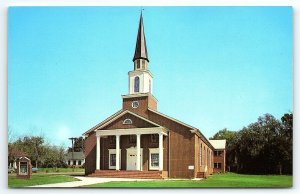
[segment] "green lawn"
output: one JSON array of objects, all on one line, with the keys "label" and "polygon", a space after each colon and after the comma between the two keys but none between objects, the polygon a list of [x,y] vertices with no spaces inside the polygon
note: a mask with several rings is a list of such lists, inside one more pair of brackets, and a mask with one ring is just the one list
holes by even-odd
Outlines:
[{"label": "green lawn", "polygon": [[211,176],[207,179],[199,180],[163,180],[147,181],[115,182],[111,182],[99,184],[89,185],[85,187],[124,187],[137,188],[141,187],[148,188],[180,188],[184,187],[193,188],[250,188],[269,188],[273,187],[282,188],[292,187],[292,176],[287,176],[265,175],[244,175],[232,173],[228,173],[224,174],[215,174]]},{"label": "green lawn", "polygon": [[74,181],[79,180],[71,176],[63,175],[59,175],[41,174],[33,174],[32,178],[30,179],[22,179],[16,178],[16,174],[12,174],[8,175],[8,186],[12,188],[22,187],[29,186],[45,184],[57,183]]}]

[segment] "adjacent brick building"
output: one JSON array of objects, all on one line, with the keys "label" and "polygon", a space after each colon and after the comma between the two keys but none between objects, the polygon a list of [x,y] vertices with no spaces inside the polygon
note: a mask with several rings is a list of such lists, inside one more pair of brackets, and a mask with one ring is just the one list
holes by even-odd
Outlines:
[{"label": "adjacent brick building", "polygon": [[149,62],[144,31],[143,18],[141,13],[140,19],[135,52],[133,58],[134,70],[129,72],[129,95],[122,95],[123,103],[122,109],[84,133],[85,138],[85,174],[91,176],[110,177],[163,178],[187,178],[204,177],[214,172],[214,153],[215,149],[208,139],[196,128],[161,113],[157,109],[157,100],[152,94],[152,81],[153,77],[148,68]]}]

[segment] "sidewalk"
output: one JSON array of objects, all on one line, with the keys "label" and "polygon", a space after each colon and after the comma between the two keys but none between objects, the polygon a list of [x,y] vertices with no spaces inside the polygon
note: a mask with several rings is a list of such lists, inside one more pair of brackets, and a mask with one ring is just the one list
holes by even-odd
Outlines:
[{"label": "sidewalk", "polygon": [[77,176],[79,177],[74,177],[76,178],[80,180],[81,181],[76,181],[60,183],[48,184],[41,185],[29,186],[31,188],[50,188],[48,187],[57,188],[64,188],[77,187],[81,186],[94,184],[98,183],[102,183],[114,181],[148,181],[153,179],[138,179],[120,178],[105,178],[89,177]]}]

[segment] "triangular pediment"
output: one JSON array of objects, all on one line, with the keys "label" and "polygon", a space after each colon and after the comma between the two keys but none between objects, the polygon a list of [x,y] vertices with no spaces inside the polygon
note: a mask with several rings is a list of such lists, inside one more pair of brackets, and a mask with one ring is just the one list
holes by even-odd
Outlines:
[{"label": "triangular pediment", "polygon": [[160,125],[134,113],[127,110],[126,110],[115,116],[106,122],[96,128],[95,131],[100,130],[122,129],[137,128],[142,128],[157,127],[161,127]]}]

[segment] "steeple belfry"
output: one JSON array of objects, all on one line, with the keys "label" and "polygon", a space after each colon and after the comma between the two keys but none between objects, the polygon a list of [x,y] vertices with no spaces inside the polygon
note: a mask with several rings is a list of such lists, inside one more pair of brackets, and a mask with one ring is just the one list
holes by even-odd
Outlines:
[{"label": "steeple belfry", "polygon": [[139,26],[136,43],[135,51],[133,59],[134,65],[134,70],[140,69],[141,70],[147,70],[148,68],[148,62],[149,62],[147,50],[146,41],[144,30],[143,19],[142,12],[141,12],[139,24]]},{"label": "steeple belfry", "polygon": [[136,43],[135,51],[133,59],[134,65],[134,70],[128,73],[129,77],[129,94],[143,94],[147,93],[151,94],[152,92],[152,76],[149,70],[148,69],[148,62],[149,62],[146,43],[145,35],[144,30],[143,19],[142,12],[141,12],[138,31]]}]

